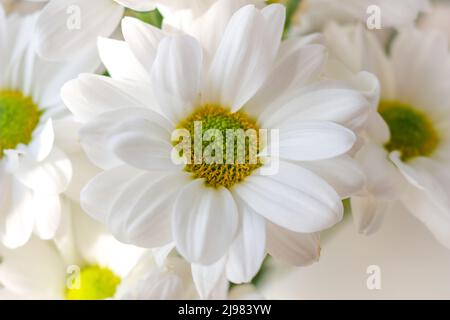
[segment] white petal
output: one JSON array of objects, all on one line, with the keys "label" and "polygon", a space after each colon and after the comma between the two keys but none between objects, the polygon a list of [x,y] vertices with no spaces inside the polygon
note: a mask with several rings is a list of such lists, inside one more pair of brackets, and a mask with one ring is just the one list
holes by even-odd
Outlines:
[{"label": "white petal", "polygon": [[168,37],[161,41],[151,74],[154,95],[163,112],[172,120],[177,123],[182,119],[189,115],[198,102],[201,84],[202,62],[202,50],[199,44],[195,39],[188,36],[178,36],[176,37]]},{"label": "white petal", "polygon": [[[443,108],[442,103],[448,102],[448,89],[443,86],[437,84],[447,83],[450,72],[450,62],[448,59],[448,43],[447,38],[444,34],[437,32],[425,32],[412,28],[408,28],[402,31],[392,44],[392,62],[397,82],[397,93],[396,98],[405,103],[428,109],[427,114],[433,113],[433,109],[437,111]],[[408,59],[404,59],[413,52],[416,54],[416,61],[413,66],[408,64]],[[445,97],[444,102],[439,98]]]},{"label": "white petal", "polygon": [[31,159],[24,159],[19,169],[15,174],[17,178],[29,188],[43,193],[56,195],[65,191],[68,186],[72,176],[72,167],[69,159],[64,152],[56,148],[55,147],[48,157],[42,162],[36,162]]},{"label": "white petal", "polygon": [[164,38],[165,34],[159,29],[135,18],[129,17],[124,17],[122,21],[122,33],[130,49],[149,74],[155,59],[160,41]]},{"label": "white petal", "polygon": [[157,109],[151,104],[153,98],[148,85],[136,83],[137,82],[115,80],[111,78],[97,75],[82,74],[77,78],[66,83],[61,90],[61,96],[65,104],[72,112],[75,116],[76,120],[83,122],[87,121],[104,112],[122,108],[144,108]]},{"label": "white petal", "polygon": [[50,118],[42,127],[34,133],[33,132],[33,137],[32,141],[29,146],[30,155],[38,162],[42,161],[49,155],[52,150],[55,138],[55,136],[53,128],[53,124]]},{"label": "white petal", "polygon": [[34,230],[36,235],[45,240],[49,240],[53,238],[60,224],[61,216],[61,204],[59,195],[50,195],[38,192],[34,192],[33,198],[34,220]]},{"label": "white petal", "polygon": [[259,117],[259,121],[264,128],[276,128],[284,124],[310,120],[320,120],[331,121],[345,126],[350,128],[359,127],[366,121],[370,109],[370,105],[364,95],[354,90],[334,82],[325,81],[295,90],[286,95],[282,96],[273,103]]},{"label": "white petal", "polygon": [[0,171],[0,237],[4,245],[10,248],[16,248],[26,243],[30,237],[32,233],[34,221],[33,214],[33,193],[25,186],[12,176]]},{"label": "white petal", "polygon": [[51,243],[33,238],[23,247],[13,250],[2,250],[2,262],[0,265],[0,280],[3,286],[17,294],[27,297],[34,297],[36,299],[59,299],[63,298],[66,276],[65,267],[56,249]]},{"label": "white petal", "polygon": [[331,122],[319,121],[304,122],[292,123],[279,127],[279,153],[280,157],[290,160],[306,161],[327,159],[342,155],[351,149],[356,141],[356,137],[352,131],[344,127]]},{"label": "white petal", "polygon": [[201,299],[207,299],[211,298],[212,293],[218,284],[222,277],[225,272],[226,256],[211,265],[206,266],[195,264],[192,265],[192,272],[193,280],[198,292]]},{"label": "white petal", "polygon": [[352,196],[351,201],[352,215],[357,228],[358,232],[366,235],[370,235],[378,231],[382,224],[385,213],[387,215],[391,202],[386,200],[382,198],[377,198],[372,195],[368,195],[366,196]]},{"label": "white petal", "polygon": [[233,15],[226,29],[221,42],[211,65],[207,86],[205,102],[218,103],[225,106],[229,106],[232,110],[236,110],[243,106],[256,92],[263,84],[269,73],[281,40],[281,27],[284,23],[284,9],[278,5],[273,5],[260,12],[252,6],[243,7]]},{"label": "white petal", "polygon": [[289,90],[303,86],[318,78],[322,70],[327,57],[325,47],[321,45],[314,45],[300,46],[292,50],[289,48],[289,52],[283,52],[288,50],[282,43],[280,50],[280,56],[278,57],[274,67],[263,86],[259,90],[256,94],[245,106],[245,110],[253,115],[257,116],[276,99],[280,96],[285,94]]},{"label": "white petal", "polygon": [[240,230],[230,249],[226,268],[227,278],[234,283],[245,283],[250,282],[259,270],[263,262],[266,252],[266,226],[265,219],[256,213],[241,200],[237,201],[238,207],[241,217],[241,223]]},{"label": "white petal", "polygon": [[366,189],[371,193],[378,197],[384,197],[388,199],[394,199],[398,196],[402,189],[403,180],[404,180],[399,171],[391,161],[389,161],[388,154],[382,145],[377,145],[370,141],[365,141],[363,146],[356,155],[355,158],[361,166],[366,176]]},{"label": "white petal", "polygon": [[129,119],[122,122],[116,130],[118,132],[111,134],[110,141],[111,149],[117,157],[126,163],[137,168],[150,171],[155,170],[181,170],[181,168],[175,164],[171,158],[171,152],[173,148],[170,142],[170,134],[155,121],[151,122],[145,119],[136,118],[138,119]]},{"label": "white petal", "polygon": [[[180,188],[188,182],[184,175],[172,174],[161,174],[140,172],[131,168],[119,167],[100,174],[93,179],[83,190],[81,194],[81,202],[83,209],[94,218],[107,225],[114,235],[123,242],[136,244],[147,247],[158,247],[166,244],[172,240],[170,221],[174,200]],[[100,203],[99,199],[103,199]]]},{"label": "white petal", "polygon": [[137,11],[147,11],[154,10],[155,8],[155,1],[153,0],[114,0],[123,6],[131,9]]},{"label": "white petal", "polygon": [[93,2],[90,0],[78,0],[75,2],[71,0],[50,1],[45,7],[38,20],[36,28],[36,33],[38,48],[38,53],[46,58],[53,60],[61,60],[68,59],[90,48],[95,47],[95,42],[98,36],[109,36],[115,29],[119,23],[124,11],[123,7],[109,0],[100,0]]},{"label": "white petal", "polygon": [[211,264],[219,260],[228,250],[235,236],[238,225],[238,211],[234,200],[230,192],[224,187],[217,189],[205,186],[205,182],[201,179],[196,179],[181,190],[175,201],[173,224],[174,239],[178,250],[182,256],[192,263]]},{"label": "white petal", "polygon": [[144,68],[133,54],[128,44],[123,41],[99,37],[97,42],[100,57],[107,70],[114,79],[123,80],[130,80],[140,82],[149,83],[149,75]]},{"label": "white petal", "polygon": [[[118,134],[130,132],[147,132],[150,137],[155,137],[162,141],[166,140],[170,142],[170,133],[173,128],[169,122],[161,116],[148,109],[140,108],[124,108],[108,112],[102,114],[82,127],[80,131],[80,137],[81,143],[90,160],[99,167],[106,169],[115,167],[123,163],[114,152],[112,148],[112,143],[114,139]],[[129,126],[137,123],[141,124],[137,129]]]},{"label": "white petal", "polygon": [[351,158],[347,155],[342,156],[330,159],[318,161],[310,161],[302,162],[301,166],[310,170],[322,178],[327,182],[338,192],[339,196],[343,199],[347,198],[351,195],[361,190],[365,183],[365,177],[364,173],[356,161]]},{"label": "white petal", "polygon": [[255,173],[247,178],[242,182],[234,187],[235,193],[255,211],[274,223],[292,231],[309,233],[324,230],[334,225],[342,219],[343,211],[341,200],[337,193],[323,180],[311,172],[296,165],[280,160],[278,173],[270,176],[262,176]]},{"label": "white petal", "polygon": [[318,233],[297,233],[280,227],[271,223],[267,223],[267,250],[270,255],[286,263],[297,266],[306,266],[318,261],[320,254],[320,237]]},{"label": "white petal", "polygon": [[450,217],[448,209],[444,211],[441,206],[437,205],[435,201],[424,191],[412,186],[410,186],[403,195],[401,201],[406,208],[429,229],[436,239],[443,245],[448,248],[450,248],[450,235],[449,231],[450,227]]}]

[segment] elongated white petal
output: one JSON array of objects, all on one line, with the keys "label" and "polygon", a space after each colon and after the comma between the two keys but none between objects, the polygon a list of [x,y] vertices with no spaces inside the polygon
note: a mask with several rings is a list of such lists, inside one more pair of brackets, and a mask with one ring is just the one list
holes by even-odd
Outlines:
[{"label": "elongated white petal", "polygon": [[122,32],[129,47],[132,52],[149,74],[156,56],[159,44],[165,35],[161,30],[135,18],[129,17],[125,17],[122,21]]},{"label": "elongated white petal", "polygon": [[123,6],[131,9],[137,11],[149,11],[155,9],[155,1],[153,0],[114,0]]},{"label": "elongated white petal", "polygon": [[[147,247],[158,247],[169,243],[172,237],[171,224],[173,205],[173,200],[182,186],[188,183],[184,174],[175,174],[142,172],[126,167],[120,167],[102,173],[94,178],[83,190],[81,196],[81,203],[84,209],[94,218],[106,224],[113,234],[121,241]],[[104,199],[101,203],[97,199]]]},{"label": "elongated white petal", "polygon": [[46,58],[53,60],[64,60],[75,56],[90,48],[95,47],[95,43],[98,36],[109,36],[118,25],[122,16],[124,11],[123,7],[112,1],[108,0],[99,0],[94,2],[90,0],[78,0],[75,2],[71,0],[60,0],[56,1],[52,1],[46,6],[40,15],[36,26],[37,48],[39,54]]},{"label": "elongated white petal", "polygon": [[252,6],[243,7],[233,15],[226,29],[211,65],[207,86],[205,102],[216,103],[229,107],[233,110],[237,110],[247,102],[263,84],[267,77],[279,46],[284,18],[284,9],[277,5],[273,5],[260,12]]},{"label": "elongated white petal", "polygon": [[173,227],[174,237],[179,253],[192,263],[211,264],[219,260],[228,250],[235,236],[238,226],[238,211],[234,200],[230,192],[225,188],[221,188],[217,189],[205,186],[205,182],[201,179],[196,179],[181,190],[175,202],[173,221]]},{"label": "elongated white petal", "polygon": [[356,137],[353,132],[346,128],[331,122],[319,121],[291,123],[280,127],[279,155],[283,158],[291,160],[307,161],[327,159],[342,155],[351,149],[356,141]]},{"label": "elongated white petal", "polygon": [[15,174],[18,179],[29,188],[43,193],[56,195],[65,191],[69,184],[72,174],[72,167],[69,159],[64,152],[56,148],[55,147],[48,157],[42,162],[36,162],[31,159],[25,159],[18,170]]},{"label": "elongated white petal", "polygon": [[361,127],[361,122],[365,122],[369,113],[370,105],[366,98],[360,93],[348,87],[328,81],[324,81],[289,92],[287,95],[283,95],[273,103],[263,113],[259,115],[259,121],[264,128],[279,128],[282,124],[295,123],[300,121],[319,120],[332,121],[350,128]]},{"label": "elongated white petal", "polygon": [[185,117],[189,115],[198,102],[201,82],[202,64],[202,51],[200,45],[194,38],[187,36],[178,36],[176,37],[168,37],[161,41],[152,71],[151,76],[153,87],[153,93],[160,106],[163,113],[176,123]]},{"label": "elongated white petal", "polygon": [[356,161],[347,155],[342,156],[330,159],[318,161],[305,161],[301,163],[301,166],[310,170],[322,178],[334,188],[342,199],[348,198],[350,195],[354,194],[362,189],[366,181],[365,176],[363,171]]},{"label": "elongated white petal", "polygon": [[218,285],[218,284],[225,273],[226,257],[224,257],[211,265],[207,265],[207,266],[195,264],[192,265],[192,274],[195,285],[200,296],[200,298],[205,299],[211,298],[212,293]]},{"label": "elongated white petal", "polygon": [[16,248],[26,243],[32,234],[34,221],[33,212],[33,195],[31,191],[14,177],[4,172],[0,172],[0,237],[3,244],[10,248]]},{"label": "elongated white petal", "polygon": [[241,217],[241,223],[240,230],[230,249],[226,269],[227,279],[235,283],[249,283],[259,270],[263,262],[266,252],[266,226],[265,219],[254,211],[246,204],[241,200],[237,200],[238,207]]},{"label": "elongated white petal", "polygon": [[286,263],[297,266],[306,266],[318,261],[320,254],[320,237],[318,233],[298,233],[280,227],[272,223],[267,223],[267,250],[270,255]]},{"label": "elongated white petal", "polygon": [[145,70],[143,66],[133,54],[127,42],[100,37],[97,44],[101,60],[110,74],[114,79],[125,80],[130,80],[140,82],[149,83],[149,75]]},{"label": "elongated white petal", "polygon": [[134,82],[118,80],[103,76],[86,74],[81,74],[78,78],[68,82],[61,88],[61,96],[65,104],[74,115],[76,120],[83,122],[89,121],[104,112],[110,111],[122,108],[139,108],[156,110],[155,104],[152,104],[153,99],[150,88],[144,84],[139,84]]},{"label": "elongated white petal", "polygon": [[286,162],[280,161],[278,174],[266,176],[261,176],[256,173],[248,177],[242,182],[234,187],[237,195],[259,214],[263,215],[267,219],[280,226],[293,231],[308,233],[320,231],[332,226],[342,219],[343,209],[340,198],[336,192],[323,180],[308,170],[304,169],[297,165]]}]

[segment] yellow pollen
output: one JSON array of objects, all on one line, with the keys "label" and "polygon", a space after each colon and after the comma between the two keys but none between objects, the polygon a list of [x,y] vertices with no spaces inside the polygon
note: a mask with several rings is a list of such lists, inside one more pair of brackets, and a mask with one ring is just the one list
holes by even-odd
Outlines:
[{"label": "yellow pollen", "polygon": [[[189,132],[191,139],[190,143],[191,147],[190,159],[190,163],[185,165],[185,170],[193,175],[194,178],[204,178],[208,186],[215,187],[222,187],[230,188],[237,183],[242,181],[251,174],[256,169],[263,165],[257,155],[259,148],[259,128],[255,121],[243,111],[239,111],[234,113],[227,108],[215,105],[204,105],[193,112],[190,116],[179,123],[176,129],[185,129]],[[205,152],[212,147],[214,150],[222,152],[220,156],[215,152],[211,153],[218,161],[211,162],[205,161]],[[212,130],[220,134],[221,138],[213,137],[209,137],[208,134]],[[196,145],[198,150],[200,149],[202,153],[202,158],[198,158],[195,153]],[[203,137],[200,145],[196,140],[199,134]],[[201,127],[197,126],[201,123]]]},{"label": "yellow pollen", "polygon": [[8,90],[0,90],[0,160],[4,155],[4,151],[10,149],[14,149],[20,144],[27,144],[31,142],[34,129],[37,127],[40,118],[41,112],[38,107],[33,101],[32,98],[24,96],[21,92]]}]

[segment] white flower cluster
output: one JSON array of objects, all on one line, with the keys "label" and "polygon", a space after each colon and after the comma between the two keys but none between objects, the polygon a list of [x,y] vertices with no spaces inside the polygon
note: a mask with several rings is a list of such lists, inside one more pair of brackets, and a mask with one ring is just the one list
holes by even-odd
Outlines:
[{"label": "white flower cluster", "polygon": [[[320,261],[320,233],[337,225],[347,213],[352,215],[358,231],[369,236],[383,226],[383,218],[399,203],[427,227],[439,243],[450,248],[450,55],[447,34],[428,30],[435,18],[426,15],[432,6],[425,0],[300,0],[276,1],[249,0],[3,0],[0,9],[0,298],[13,299],[190,299],[263,298],[254,284],[268,256],[293,266],[305,266]],[[420,14],[428,18],[418,23]]]}]

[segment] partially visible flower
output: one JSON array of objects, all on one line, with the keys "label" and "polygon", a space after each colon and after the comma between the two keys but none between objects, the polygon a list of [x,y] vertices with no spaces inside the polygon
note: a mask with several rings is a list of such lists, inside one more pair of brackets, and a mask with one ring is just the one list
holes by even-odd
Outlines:
[{"label": "partially visible flower", "polygon": [[[371,233],[379,228],[382,215],[394,201],[400,199],[413,215],[423,222],[443,245],[450,247],[450,177],[448,169],[450,162],[450,106],[449,102],[450,84],[450,57],[447,38],[443,34],[432,32],[424,32],[413,29],[403,30],[393,42],[390,55],[386,55],[382,46],[373,34],[358,25],[343,27],[331,24],[325,32],[325,36],[333,54],[349,69],[354,71],[367,70],[377,75],[380,81],[381,101],[374,106],[364,136],[366,142],[355,158],[363,165],[367,178],[366,193],[351,198],[353,210],[360,232]],[[411,64],[411,56],[416,58]]]},{"label": "partially visible flower", "polygon": [[449,42],[450,40],[450,4],[446,2],[440,2],[433,4],[432,9],[419,20],[419,28],[426,30],[435,30],[440,31],[448,35]]},{"label": "partially visible flower", "polygon": [[49,239],[53,237],[59,224],[61,209],[60,195],[67,189],[72,177],[72,168],[71,163],[56,141],[65,135],[64,129],[57,124],[70,115],[60,99],[60,88],[65,82],[83,72],[92,72],[99,66],[96,51],[88,52],[83,56],[69,62],[52,63],[39,58],[35,52],[35,44],[33,40],[33,32],[39,13],[22,17],[15,15],[6,16],[0,6],[0,180],[0,239],[3,244],[12,248],[23,245],[30,237],[33,232],[42,239]]},{"label": "partially visible flower", "polygon": [[[194,29],[193,22],[197,26],[204,23],[201,17],[207,10],[219,10],[224,8],[223,3],[233,4],[233,11],[221,11],[222,19],[227,21],[233,12],[243,5],[255,3],[263,5],[264,0],[137,0],[49,0],[41,17],[38,22],[35,34],[38,44],[37,50],[39,54],[47,59],[54,60],[68,59],[95,47],[97,37],[110,37],[119,25],[121,20],[124,15],[126,8],[142,12],[152,10],[158,7],[164,14],[164,23],[166,27],[171,26],[171,30],[176,29]],[[29,0],[40,2],[47,0]],[[220,20],[213,22],[221,24]]]},{"label": "partially visible flower", "polygon": [[11,250],[0,246],[0,255],[2,259],[0,266],[0,282],[4,285],[2,298],[21,299],[65,299],[74,300],[121,299],[192,299],[197,297],[192,281],[189,264],[177,257],[163,257],[161,261],[149,252],[143,249],[123,244],[114,239],[103,227],[82,212],[77,204],[67,201],[66,206],[65,219],[53,242],[33,238],[23,247]]},{"label": "partially visible flower", "polygon": [[[266,252],[297,265],[312,263],[317,259],[319,251],[318,232],[332,226],[341,219],[343,211],[341,199],[350,196],[363,185],[363,177],[357,166],[347,153],[353,146],[356,137],[351,130],[363,126],[370,106],[364,96],[339,82],[321,81],[327,57],[324,47],[294,39],[281,44],[284,21],[284,7],[272,4],[262,10],[247,5],[236,12],[223,30],[221,24],[215,29],[215,15],[208,16],[211,22],[203,31],[204,36],[220,39],[214,51],[203,50],[198,41],[186,35],[168,36],[162,31],[131,18],[124,19],[122,28],[126,42],[100,38],[99,46],[100,55],[112,78],[85,74],[66,84],[62,91],[63,99],[79,121],[84,123],[81,133],[81,142],[89,158],[104,171],[93,179],[82,192],[81,201],[84,208],[91,216],[105,224],[119,240],[145,247],[159,247],[174,242],[178,251],[193,265],[194,280],[202,296],[206,296],[225,273],[228,279],[236,283],[248,282],[258,272]],[[175,129],[191,130],[195,120],[200,120],[205,127],[223,131],[230,129],[280,129],[280,170],[269,176],[258,174],[269,166],[271,158],[259,155],[257,164],[210,164],[195,166],[174,164],[171,155],[173,148],[172,134]]]},{"label": "partially visible flower", "polygon": [[[76,56],[85,54],[87,50],[94,48],[98,36],[110,36],[117,28],[124,14],[126,8],[130,8],[137,11],[148,11],[155,8],[156,1],[152,0],[49,0],[37,22],[34,36],[37,42],[37,52],[43,57],[50,60],[67,60]],[[31,0],[29,1],[42,2],[46,0]]]},{"label": "partially visible flower", "polygon": [[411,25],[421,12],[428,10],[429,4],[429,0],[303,0],[293,21],[296,26],[297,32],[306,33],[321,31],[328,22],[351,23],[356,21],[365,24],[373,11],[368,9],[375,6],[379,8],[381,23],[381,28],[399,27]]}]

